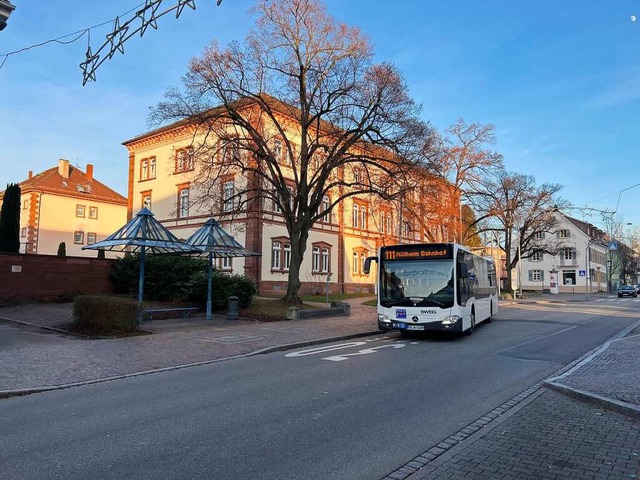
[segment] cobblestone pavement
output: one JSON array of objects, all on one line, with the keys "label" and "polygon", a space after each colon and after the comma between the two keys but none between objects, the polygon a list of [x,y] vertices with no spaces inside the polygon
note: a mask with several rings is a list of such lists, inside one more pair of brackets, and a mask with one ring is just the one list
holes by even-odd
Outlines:
[{"label": "cobblestone pavement", "polygon": [[[541,382],[507,402],[388,475],[385,480],[470,479],[609,479],[640,478],[640,321],[546,383],[547,389]],[[155,334],[120,339],[88,340],[52,333],[48,341],[0,346],[0,397],[16,391],[52,387],[224,359],[265,350],[377,333],[374,308],[361,305],[364,299],[353,299],[351,316],[286,322],[260,323],[246,320],[230,321],[218,316],[211,323],[199,318],[177,321],[154,321],[143,325]],[[70,305],[30,305],[0,309],[0,319],[22,322],[18,328],[29,330],[38,325],[54,328],[71,320]],[[522,300],[545,303],[581,301],[586,300],[584,295]],[[2,329],[10,322],[0,323]]]}]

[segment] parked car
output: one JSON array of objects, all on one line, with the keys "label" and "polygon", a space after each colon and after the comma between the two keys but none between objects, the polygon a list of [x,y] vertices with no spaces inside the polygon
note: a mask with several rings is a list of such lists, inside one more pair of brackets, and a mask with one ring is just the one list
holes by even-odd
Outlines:
[{"label": "parked car", "polygon": [[620,285],[617,291],[618,298],[625,296],[637,297],[638,296],[638,292],[635,286],[629,285]]}]

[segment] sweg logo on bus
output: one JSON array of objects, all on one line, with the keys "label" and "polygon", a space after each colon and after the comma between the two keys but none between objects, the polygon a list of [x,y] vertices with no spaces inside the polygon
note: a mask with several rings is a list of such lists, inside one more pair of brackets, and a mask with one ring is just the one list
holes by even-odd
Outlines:
[{"label": "sweg logo on bus", "polygon": [[421,310],[420,313],[423,314],[435,314],[438,312],[435,310]]}]

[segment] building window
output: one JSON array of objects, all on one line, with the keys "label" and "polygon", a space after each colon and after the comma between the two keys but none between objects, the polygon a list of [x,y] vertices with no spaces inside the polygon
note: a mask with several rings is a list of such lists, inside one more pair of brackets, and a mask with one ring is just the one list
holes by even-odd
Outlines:
[{"label": "building window", "polygon": [[320,247],[316,246],[315,245],[312,249],[312,272],[320,272],[321,260],[321,251]]},{"label": "building window", "polygon": [[368,223],[367,208],[365,205],[361,205],[360,209],[361,213],[361,217],[360,228],[366,230],[368,227]]},{"label": "building window", "polygon": [[539,269],[535,269],[533,270],[529,270],[529,281],[541,282],[544,278],[544,271]]},{"label": "building window", "polygon": [[156,157],[146,158],[141,160],[140,167],[140,181],[148,180],[156,178]]},{"label": "building window", "polygon": [[193,148],[191,147],[176,149],[175,162],[175,173],[187,172],[193,170],[194,168]]},{"label": "building window", "polygon": [[277,241],[272,241],[272,259],[271,266],[272,270],[281,270],[281,256],[282,246],[281,242]]},{"label": "building window", "polygon": [[330,270],[330,252],[329,248],[325,247],[323,248],[322,249],[322,267],[321,271],[324,273],[328,273]]},{"label": "building window", "polygon": [[291,261],[291,244],[289,243],[285,243],[284,246],[284,256],[283,269],[285,270],[289,270]]},{"label": "building window", "polygon": [[352,268],[353,274],[357,275],[358,274],[360,273],[360,267],[359,256],[358,252],[353,252],[353,261]]},{"label": "building window", "polygon": [[234,180],[228,180],[223,183],[223,212],[229,212],[233,211],[234,207]]},{"label": "building window", "polygon": [[572,260],[576,258],[576,254],[575,249],[571,248],[566,248],[564,249],[563,250],[563,258],[566,260]]},{"label": "building window", "polygon": [[569,238],[570,236],[570,231],[567,229],[562,229],[558,231],[558,238],[563,239]]},{"label": "building window", "polygon": [[23,210],[27,210],[28,208],[29,202],[28,200],[24,200],[22,206]]},{"label": "building window", "polygon": [[85,206],[83,205],[76,205],[76,217],[80,217],[84,218],[85,216]]},{"label": "building window", "polygon": [[330,202],[330,198],[327,196],[323,196],[321,207],[321,211],[323,214],[320,220],[323,222],[330,223],[331,219],[331,215],[329,210]]},{"label": "building window", "polygon": [[90,245],[94,243],[96,243],[97,236],[96,233],[89,232],[88,234],[87,232],[87,244]]},{"label": "building window", "polygon": [[220,268],[225,271],[229,271],[232,270],[232,258],[230,257],[224,257],[220,259]]},{"label": "building window", "polygon": [[189,199],[189,188],[183,188],[179,190],[178,197],[178,214],[179,218],[185,218],[189,216],[189,206],[190,208]]},{"label": "building window", "polygon": [[74,234],[74,243],[77,244],[84,244],[84,232],[82,231],[75,231]]},{"label": "building window", "polygon": [[537,240],[543,240],[545,237],[545,232],[536,232],[534,235],[534,239]]},{"label": "building window", "polygon": [[141,208],[146,208],[150,210],[151,210],[152,206],[152,195],[151,191],[144,191],[146,192],[141,192]]},{"label": "building window", "polygon": [[27,236],[27,228],[25,227],[24,226],[21,230],[21,237],[24,238]]},{"label": "building window", "polygon": [[282,141],[280,140],[275,140],[273,144],[273,152],[274,158],[277,163],[281,163],[282,161],[283,154]]},{"label": "building window", "polygon": [[388,234],[392,234],[393,230],[392,216],[390,212],[389,211],[386,215],[386,228],[385,232]]},{"label": "building window", "polygon": [[539,251],[536,251],[532,253],[531,257],[531,261],[542,261],[543,259],[543,252]]},{"label": "building window", "polygon": [[93,206],[89,207],[89,218],[92,219],[97,219],[98,217],[98,207],[94,207]]},{"label": "building window", "polygon": [[359,224],[359,205],[356,203],[353,204],[352,217],[352,222],[353,228],[358,228]]}]

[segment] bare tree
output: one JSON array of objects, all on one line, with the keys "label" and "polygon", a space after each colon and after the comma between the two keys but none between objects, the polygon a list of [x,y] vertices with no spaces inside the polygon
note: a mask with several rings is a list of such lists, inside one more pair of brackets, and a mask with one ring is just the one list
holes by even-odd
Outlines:
[{"label": "bare tree", "polygon": [[445,136],[440,138],[439,148],[435,148],[432,142],[425,151],[426,163],[433,174],[449,182],[453,187],[444,203],[447,204],[450,218],[457,219],[456,228],[451,232],[453,236],[448,240],[456,240],[463,244],[467,240],[460,202],[464,200],[468,201],[474,192],[478,190],[488,176],[492,175],[503,168],[502,155],[490,149],[495,143],[495,127],[490,124],[483,125],[476,123],[467,124],[464,119],[460,119],[447,129]]},{"label": "bare tree", "polygon": [[[285,302],[299,303],[300,271],[311,226],[347,197],[370,194],[391,200],[402,192],[401,178],[416,154],[418,140],[429,136],[430,127],[418,119],[419,108],[409,96],[402,76],[391,64],[374,63],[370,42],[360,31],[333,19],[319,0],[259,0],[251,12],[258,19],[243,44],[235,43],[224,49],[214,41],[200,57],[191,61],[182,92],[173,88],[152,112],[151,118],[155,123],[185,119],[193,127],[194,158],[199,165],[201,201],[231,200],[228,193],[221,194],[220,181],[228,173],[240,174],[246,180],[233,191],[233,210],[254,208],[261,202],[272,202],[283,215],[291,246],[291,256]],[[330,197],[328,206],[322,202]]]},{"label": "bare tree", "polygon": [[548,184],[536,185],[534,177],[502,170],[496,173],[477,190],[471,198],[474,203],[476,212],[481,212],[476,222],[479,227],[477,233],[488,231],[497,232],[504,243],[499,246],[506,255],[507,289],[511,288],[511,270],[517,266],[519,258],[527,258],[536,252],[540,252],[557,255],[562,245],[555,238],[555,234],[558,222],[553,213],[567,206],[566,202],[557,196],[562,187],[556,184]]}]

